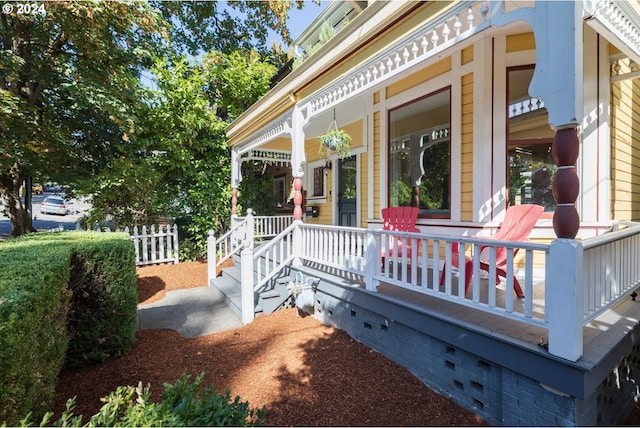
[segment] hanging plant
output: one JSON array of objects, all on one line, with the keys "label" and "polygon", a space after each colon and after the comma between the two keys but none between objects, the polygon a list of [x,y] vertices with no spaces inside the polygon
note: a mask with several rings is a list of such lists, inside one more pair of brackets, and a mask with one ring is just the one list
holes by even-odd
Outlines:
[{"label": "hanging plant", "polygon": [[349,157],[351,153],[350,146],[352,138],[348,133],[343,130],[339,129],[335,116],[335,108],[334,110],[334,116],[327,132],[319,136],[318,138],[320,145],[320,154],[323,155],[328,151],[334,152],[341,158]]}]

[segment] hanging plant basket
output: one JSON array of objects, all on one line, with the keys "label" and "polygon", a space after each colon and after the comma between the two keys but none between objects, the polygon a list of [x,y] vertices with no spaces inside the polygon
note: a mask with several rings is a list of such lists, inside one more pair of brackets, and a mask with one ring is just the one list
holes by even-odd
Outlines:
[{"label": "hanging plant basket", "polygon": [[341,158],[349,157],[351,153],[350,146],[352,138],[350,135],[343,130],[339,129],[335,116],[335,109],[334,111],[334,117],[326,133],[319,136],[318,139],[320,143],[320,154],[323,155],[328,151],[334,152]]}]

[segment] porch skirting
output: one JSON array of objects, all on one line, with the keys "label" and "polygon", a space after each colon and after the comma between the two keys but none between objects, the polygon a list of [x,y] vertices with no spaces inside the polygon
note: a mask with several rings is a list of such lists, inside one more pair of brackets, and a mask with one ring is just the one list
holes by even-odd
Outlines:
[{"label": "porch skirting", "polygon": [[432,313],[410,303],[378,293],[367,292],[358,284],[346,285],[346,281],[321,280],[316,291],[314,317],[323,323],[343,330],[355,339],[406,368],[429,387],[478,415],[492,425],[505,426],[535,425],[540,426],[578,426],[611,425],[619,423],[629,415],[639,397],[638,386],[640,379],[640,347],[636,340],[640,337],[640,328],[636,327],[623,341],[635,341],[630,347],[618,346],[615,350],[626,349],[626,355],[611,355],[594,365],[580,361],[574,363],[549,355],[544,348],[530,346],[493,335],[440,314]]}]

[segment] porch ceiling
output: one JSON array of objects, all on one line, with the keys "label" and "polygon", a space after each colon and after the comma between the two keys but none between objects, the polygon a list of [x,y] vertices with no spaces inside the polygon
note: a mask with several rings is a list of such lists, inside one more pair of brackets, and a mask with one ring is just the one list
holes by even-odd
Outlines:
[{"label": "porch ceiling", "polygon": [[335,108],[335,115],[338,125],[343,128],[346,125],[360,120],[364,117],[367,110],[367,99],[371,93],[361,93],[354,97],[350,98],[339,104],[335,105],[332,109],[326,110],[312,117],[305,128],[305,138],[314,138],[326,132],[333,118],[333,113]]}]

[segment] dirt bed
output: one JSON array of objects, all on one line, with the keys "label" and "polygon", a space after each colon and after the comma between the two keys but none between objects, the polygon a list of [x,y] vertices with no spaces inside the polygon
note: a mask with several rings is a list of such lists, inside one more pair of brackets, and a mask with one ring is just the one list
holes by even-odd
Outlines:
[{"label": "dirt bed", "polygon": [[[173,330],[151,330],[138,332],[135,346],[126,356],[82,369],[67,369],[62,371],[57,388],[56,413],[61,411],[67,398],[77,396],[75,414],[92,415],[101,408],[100,399],[120,385],[150,384],[154,399],[159,399],[163,382],[173,382],[185,372],[194,377],[201,372],[206,372],[205,383],[214,385],[218,391],[229,390],[254,407],[267,406],[266,425],[275,426],[419,426],[450,425],[471,426],[486,425],[481,419],[431,390],[405,369],[352,339],[345,332],[323,325],[311,317],[298,317],[294,309],[285,309],[270,315],[260,316],[251,324],[240,328],[186,340]],[[145,304],[162,299],[168,290],[206,285],[207,268],[205,263],[192,262],[170,265],[138,268],[139,304]]]}]

